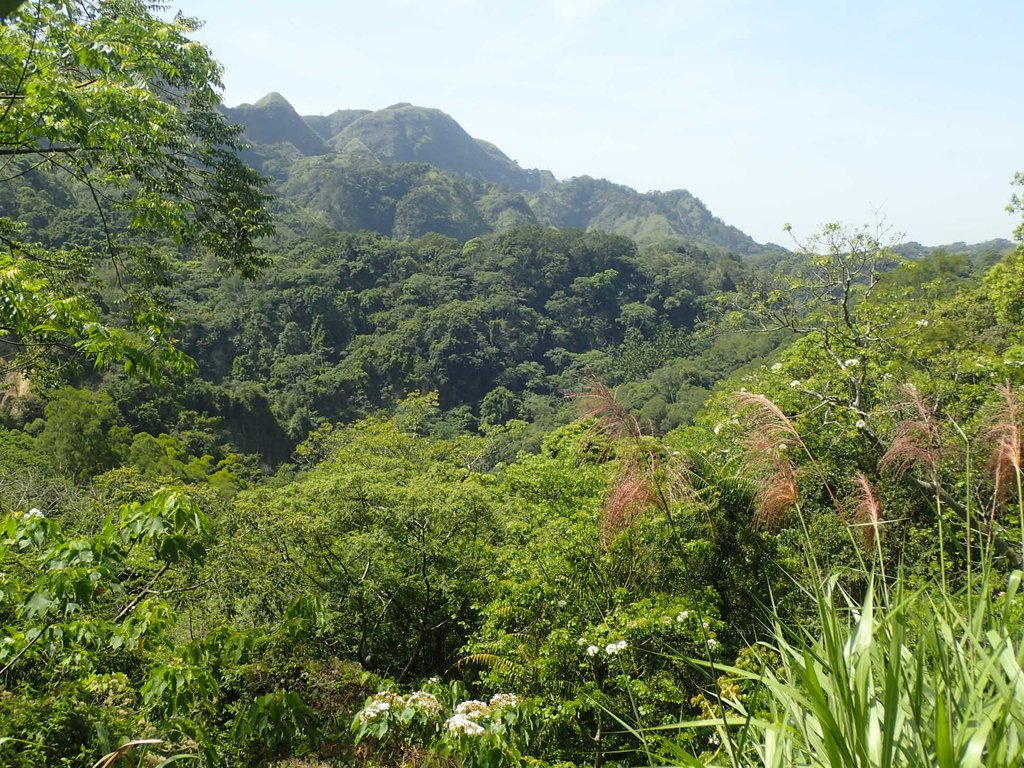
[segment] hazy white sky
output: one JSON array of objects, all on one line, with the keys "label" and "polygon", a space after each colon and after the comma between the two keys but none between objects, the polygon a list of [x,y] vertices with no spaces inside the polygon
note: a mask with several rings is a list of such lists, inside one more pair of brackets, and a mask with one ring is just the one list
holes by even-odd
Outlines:
[{"label": "hazy white sky", "polygon": [[403,101],[448,111],[471,135],[493,142],[523,166],[551,169],[560,179],[589,173],[642,190],[685,188],[703,200],[716,215],[761,241],[785,242],[784,222],[804,236],[833,219],[859,225],[883,217],[909,239],[931,244],[1009,237],[1015,221],[1005,210],[1013,171],[1024,170],[1024,93],[1019,70],[1024,36],[1024,0],[530,0],[296,0],[286,3],[263,0],[168,0],[173,8],[207,21],[198,36],[225,66],[225,101],[232,106],[278,90],[303,114],[327,114],[339,108],[378,108]]}]

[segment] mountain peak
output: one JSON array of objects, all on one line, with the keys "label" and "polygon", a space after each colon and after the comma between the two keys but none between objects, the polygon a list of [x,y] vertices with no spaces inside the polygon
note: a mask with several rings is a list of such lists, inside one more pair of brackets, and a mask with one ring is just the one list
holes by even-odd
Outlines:
[{"label": "mountain peak", "polygon": [[314,155],[327,153],[328,149],[321,139],[298,114],[290,103],[279,93],[271,92],[253,104],[241,104],[234,108],[226,110],[230,117],[244,126],[248,140],[253,143],[270,144],[289,143],[305,155]]},{"label": "mountain peak", "polygon": [[294,111],[294,109],[284,96],[277,92],[270,92],[256,102],[251,106],[262,108],[283,108]]},{"label": "mountain peak", "polygon": [[361,115],[328,140],[328,145],[341,153],[356,139],[379,159],[390,162],[422,162],[449,171],[522,190],[536,188],[535,174],[524,170],[492,145],[483,145],[471,136],[448,114],[436,108],[415,106],[407,102],[400,102],[383,109]]}]

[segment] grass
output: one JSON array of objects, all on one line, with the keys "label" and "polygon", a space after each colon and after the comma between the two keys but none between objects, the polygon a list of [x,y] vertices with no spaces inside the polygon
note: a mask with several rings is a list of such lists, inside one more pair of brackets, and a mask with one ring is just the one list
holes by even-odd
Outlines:
[{"label": "grass", "polygon": [[[1022,571],[998,572],[991,551],[970,540],[972,526],[983,527],[984,520],[974,521],[968,504],[965,531],[969,571],[966,588],[954,592],[943,559],[941,581],[927,588],[911,590],[904,578],[867,574],[868,587],[858,600],[842,590],[837,579],[823,579],[809,588],[818,614],[812,627],[789,626],[774,612],[771,639],[760,646],[758,656],[771,660],[759,670],[714,664],[713,673],[722,676],[715,698],[719,717],[674,725],[709,737],[709,750],[695,757],[678,740],[669,742],[654,759],[655,764],[749,768],[1015,768],[1024,765],[1024,615],[1021,605]],[[1017,505],[1024,540],[1020,428],[1015,395],[1006,387],[1007,425],[996,431],[996,498],[1004,489],[1017,490]],[[810,554],[810,573],[819,572]],[[938,521],[942,511],[936,498]]]}]

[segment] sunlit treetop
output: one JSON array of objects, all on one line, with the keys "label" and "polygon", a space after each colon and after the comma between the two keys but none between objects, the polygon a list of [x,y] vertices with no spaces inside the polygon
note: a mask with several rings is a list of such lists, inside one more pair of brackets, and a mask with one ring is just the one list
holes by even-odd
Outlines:
[{"label": "sunlit treetop", "polygon": [[[154,368],[156,358],[171,356],[174,365],[185,364],[169,343],[169,309],[159,300],[159,288],[170,283],[177,255],[184,251],[215,256],[223,270],[254,278],[267,263],[257,241],[272,230],[262,190],[265,180],[239,160],[239,129],[229,124],[219,109],[220,68],[205,47],[188,38],[198,22],[180,16],[168,22],[155,16],[156,5],[142,0],[58,0],[22,4],[0,26],[0,190],[29,175],[58,177],[95,214],[101,233],[94,243],[66,245],[58,251],[33,244],[33,233],[11,220],[0,221],[0,299],[0,335],[21,353],[17,367],[31,368],[38,356],[24,354],[58,346],[75,347],[97,363],[124,361],[129,368]],[[99,307],[85,288],[101,271],[119,290],[117,321],[100,323]]]}]

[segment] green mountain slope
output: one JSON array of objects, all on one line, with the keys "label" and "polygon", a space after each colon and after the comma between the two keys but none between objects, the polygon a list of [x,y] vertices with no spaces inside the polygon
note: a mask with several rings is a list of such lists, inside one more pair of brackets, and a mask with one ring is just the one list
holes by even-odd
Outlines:
[{"label": "green mountain slope", "polygon": [[351,123],[364,115],[369,114],[370,110],[351,109],[353,110],[338,110],[329,115],[302,116],[303,120],[325,141],[331,139]]},{"label": "green mountain slope", "polygon": [[699,199],[686,190],[642,193],[625,186],[586,176],[560,181],[548,170],[523,169],[495,145],[469,135],[453,118],[439,110],[399,103],[378,111],[339,110],[329,115],[299,117],[283,97],[274,93],[253,105],[243,105],[228,112],[245,126],[258,168],[280,180],[279,192],[287,200],[325,218],[334,228],[349,231],[367,229],[396,237],[419,237],[434,231],[461,239],[529,224],[598,231],[629,236],[639,243],[679,242],[724,248],[743,254],[760,253],[767,248],[714,216]]},{"label": "green mountain slope", "polygon": [[242,104],[234,108],[226,109],[227,114],[233,119],[244,126],[247,140],[254,144],[270,144],[289,143],[304,155],[322,154],[329,151],[323,141],[298,114],[287,100],[278,93],[271,93],[253,104]]},{"label": "green mountain slope", "polygon": [[423,108],[403,103],[363,115],[348,124],[327,142],[336,151],[343,152],[355,141],[369,149],[377,158],[391,162],[424,162],[444,170],[517,189],[539,189],[543,175],[536,171],[525,171],[493,145],[483,145],[475,140],[451,117],[440,110]]}]

